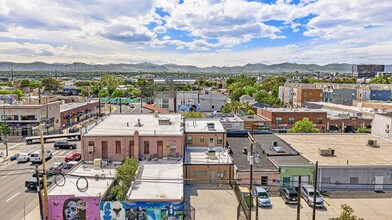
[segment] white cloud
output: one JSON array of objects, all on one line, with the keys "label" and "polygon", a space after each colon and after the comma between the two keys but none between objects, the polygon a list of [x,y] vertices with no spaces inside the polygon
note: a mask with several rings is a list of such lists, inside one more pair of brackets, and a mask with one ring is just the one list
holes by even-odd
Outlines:
[{"label": "white cloud", "polygon": [[160,34],[166,33],[166,28],[162,26],[158,26],[154,28],[154,32]]}]

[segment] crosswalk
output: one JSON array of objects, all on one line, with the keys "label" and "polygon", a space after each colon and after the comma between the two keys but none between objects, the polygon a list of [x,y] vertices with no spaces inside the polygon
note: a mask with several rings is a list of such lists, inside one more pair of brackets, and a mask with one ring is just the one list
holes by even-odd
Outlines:
[{"label": "crosswalk", "polygon": [[71,151],[66,150],[62,151],[60,150],[56,150],[58,151],[52,151],[52,155],[55,157],[59,157],[64,156],[70,152]]}]

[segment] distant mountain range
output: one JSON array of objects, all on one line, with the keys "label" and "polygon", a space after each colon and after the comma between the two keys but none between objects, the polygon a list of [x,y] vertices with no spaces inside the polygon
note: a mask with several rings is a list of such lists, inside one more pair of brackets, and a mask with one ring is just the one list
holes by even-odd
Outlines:
[{"label": "distant mountain range", "polygon": [[[62,64],[58,63],[50,64],[42,62],[24,63],[0,62],[0,71],[10,71],[11,69],[14,71],[43,71],[76,72],[157,72],[170,72],[203,73],[203,72],[210,73],[267,73],[300,72],[313,72],[317,71],[324,72],[330,72],[351,73],[353,64],[344,63],[340,64],[335,63],[322,66],[314,64],[308,64],[286,63],[268,65],[264,64],[247,64],[243,66],[230,66],[219,67],[215,66],[202,68],[190,65],[185,65],[167,64],[159,65],[150,63],[126,64],[118,64],[96,65],[76,62],[69,64]],[[392,72],[392,65],[386,65],[386,72]]]}]

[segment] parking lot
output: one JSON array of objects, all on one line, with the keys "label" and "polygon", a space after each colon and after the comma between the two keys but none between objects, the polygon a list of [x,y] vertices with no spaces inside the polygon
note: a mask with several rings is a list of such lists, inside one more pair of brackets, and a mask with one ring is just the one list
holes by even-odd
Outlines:
[{"label": "parking lot", "polygon": [[[379,193],[373,192],[334,192],[328,197],[324,197],[325,204],[325,208],[316,210],[316,219],[321,220],[327,220],[332,217],[336,217],[340,215],[341,209],[341,204],[347,204],[354,209],[354,214],[366,220],[387,220],[391,219],[392,213],[392,192]],[[269,208],[259,208],[259,219],[278,220],[296,219],[297,213],[297,205],[295,204],[289,205],[284,203],[281,197],[274,196],[270,198],[273,207]],[[301,201],[301,219],[312,219],[312,208],[307,205],[303,198]],[[255,211],[253,211],[253,219],[255,219]]]}]

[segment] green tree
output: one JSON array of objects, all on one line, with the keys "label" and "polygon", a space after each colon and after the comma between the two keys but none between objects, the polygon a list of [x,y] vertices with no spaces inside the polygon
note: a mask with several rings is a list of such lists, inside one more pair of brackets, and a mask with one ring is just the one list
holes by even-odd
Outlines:
[{"label": "green tree", "polygon": [[387,84],[392,83],[392,80],[391,80],[385,76],[383,75],[381,76],[372,78],[370,82],[370,84]]},{"label": "green tree", "polygon": [[187,118],[204,118],[204,115],[202,113],[198,112],[190,111],[192,112],[188,112],[184,113],[184,117]]},{"label": "green tree", "polygon": [[245,93],[246,94],[252,97],[255,92],[256,94],[257,90],[255,87],[249,85],[247,86],[246,86],[243,88]]},{"label": "green tree", "polygon": [[10,126],[8,124],[4,123],[0,123],[0,132],[3,136],[5,133],[5,131],[7,135],[10,134]]},{"label": "green tree", "polygon": [[120,89],[115,89],[112,94],[111,97],[125,97],[125,93],[124,90]]},{"label": "green tree", "polygon": [[98,94],[99,97],[108,97],[109,95],[109,91],[106,89],[101,89]]},{"label": "green tree", "polygon": [[247,112],[247,115],[254,115],[255,113],[253,109],[249,109]]},{"label": "green tree", "polygon": [[319,129],[315,127],[315,126],[312,122],[307,119],[306,119],[299,121],[295,122],[292,128],[287,131],[290,133],[319,133],[320,131]]},{"label": "green tree", "polygon": [[20,83],[20,87],[23,88],[31,86],[30,85],[30,80],[26,79],[22,80]]},{"label": "green tree", "polygon": [[113,75],[108,74],[104,74],[103,76],[102,74],[100,81],[100,86],[103,87],[101,88],[106,87],[109,92],[109,94],[111,94],[117,89],[118,85],[122,84],[122,81],[117,77]]},{"label": "green tree", "polygon": [[13,94],[17,94],[18,95],[18,99],[19,101],[21,97],[25,96],[25,94],[21,91],[22,90],[16,89],[12,91]]},{"label": "green tree", "polygon": [[354,214],[354,209],[350,207],[350,206],[346,204],[342,204],[341,207],[342,211],[339,217],[331,218],[328,220],[363,220],[363,219],[355,215]]},{"label": "green tree", "polygon": [[192,86],[188,84],[185,84],[182,89],[185,91],[191,91],[192,90]]},{"label": "green tree", "polygon": [[281,104],[281,100],[278,98],[274,96],[270,93],[267,92],[263,90],[254,94],[254,96],[255,100],[261,103],[262,103],[273,106],[279,106]]},{"label": "green tree", "polygon": [[356,133],[368,133],[368,129],[365,127],[359,127],[356,131]]},{"label": "green tree", "polygon": [[37,80],[34,80],[30,82],[30,89],[35,89],[41,87],[42,87],[42,86],[41,82]]},{"label": "green tree", "polygon": [[239,99],[243,94],[244,96],[245,92],[243,88],[237,88],[237,89],[233,91],[230,95],[231,100],[234,101],[239,101]]},{"label": "green tree", "polygon": [[43,78],[41,83],[45,88],[50,90],[54,90],[58,89],[59,85],[59,82],[54,78],[50,77],[46,77],[44,78]]},{"label": "green tree", "polygon": [[117,184],[111,188],[109,192],[109,196],[117,201],[124,201],[126,196],[126,194],[129,189],[131,185],[131,183],[134,179],[138,168],[138,164],[136,160],[130,158],[126,158],[123,164],[117,167],[116,170],[117,170],[116,177],[116,182]]},{"label": "green tree", "polygon": [[136,98],[141,96],[141,90],[136,88],[132,90],[132,96],[131,94],[132,98]]}]

